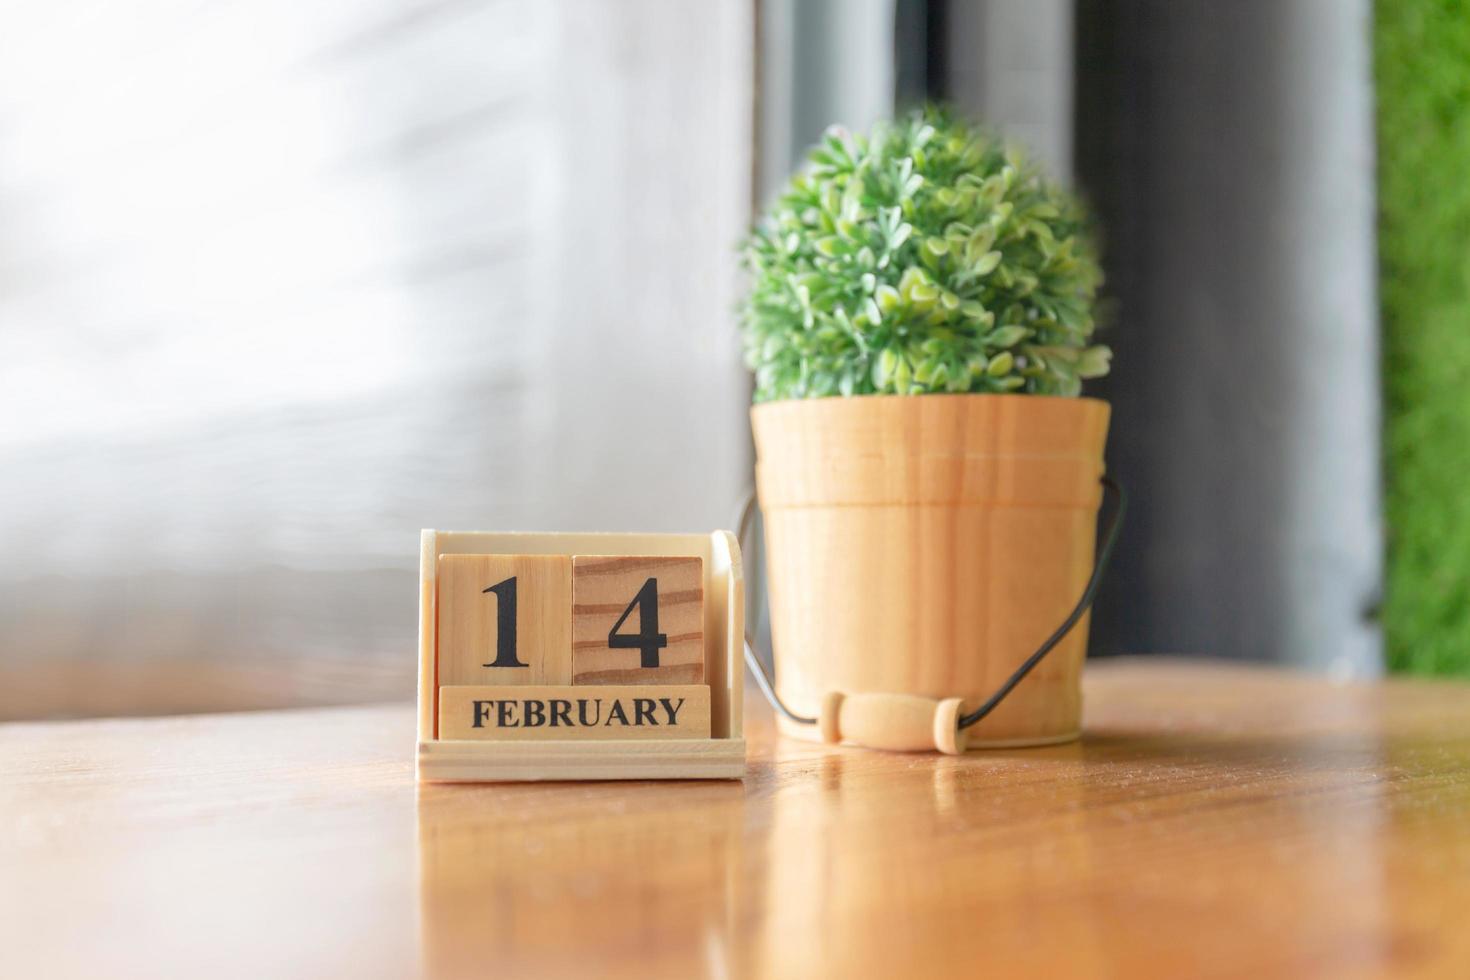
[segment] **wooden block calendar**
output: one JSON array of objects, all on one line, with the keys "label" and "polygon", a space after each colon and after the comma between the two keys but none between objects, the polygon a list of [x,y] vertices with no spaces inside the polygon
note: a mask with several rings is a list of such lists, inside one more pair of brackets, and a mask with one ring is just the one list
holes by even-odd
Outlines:
[{"label": "wooden block calendar", "polygon": [[744,597],[739,552],[733,535],[515,534],[424,531],[421,542],[418,774],[425,781],[478,781],[653,778],[739,778],[745,769],[741,714]]}]

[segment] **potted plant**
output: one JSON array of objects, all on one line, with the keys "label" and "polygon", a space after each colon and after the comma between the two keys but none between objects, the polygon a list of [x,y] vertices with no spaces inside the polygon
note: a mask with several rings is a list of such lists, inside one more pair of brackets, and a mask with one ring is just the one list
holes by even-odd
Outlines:
[{"label": "potted plant", "polygon": [[[831,130],[752,234],[744,250],[753,282],[742,312],[743,347],[755,379],[752,419],[757,450],[757,486],[765,522],[777,693],[796,714],[819,716],[830,692],[876,692],[953,700],[968,710],[999,687],[1068,614],[1091,575],[1109,407],[1079,394],[1082,380],[1107,373],[1110,351],[1092,344],[1094,299],[1102,276],[1080,201],[1048,181],[1025,156],[935,108],[925,108],[862,136]],[[967,736],[970,745],[1051,743],[1077,737],[1080,723],[1080,673],[1086,645],[1085,619]],[[817,739],[817,727],[782,721],[784,731]]]}]

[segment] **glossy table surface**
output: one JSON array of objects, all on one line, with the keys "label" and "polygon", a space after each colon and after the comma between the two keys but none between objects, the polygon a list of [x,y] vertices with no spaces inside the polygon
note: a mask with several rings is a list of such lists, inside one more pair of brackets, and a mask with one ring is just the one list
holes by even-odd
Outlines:
[{"label": "glossy table surface", "polygon": [[636,783],[417,787],[413,781],[414,715],[410,705],[0,726],[0,977],[57,977],[735,976],[1470,976],[1470,685],[1403,681],[1347,685],[1267,670],[1139,659],[1088,666],[1086,736],[1074,745],[946,757],[886,754],[777,740],[759,697],[748,699],[749,774],[743,783]]}]

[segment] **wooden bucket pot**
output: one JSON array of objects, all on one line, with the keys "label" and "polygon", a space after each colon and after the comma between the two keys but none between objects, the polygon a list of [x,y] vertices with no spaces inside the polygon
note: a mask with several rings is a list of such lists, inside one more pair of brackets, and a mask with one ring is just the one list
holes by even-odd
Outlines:
[{"label": "wooden bucket pot", "polygon": [[[1080,596],[1092,571],[1109,405],[1094,399],[1015,395],[925,395],[836,398],[766,403],[752,408],[758,491],[764,517],[777,692],[797,714],[816,716],[827,691],[911,694],[937,699],[963,697],[966,712],[988,697],[1065,618]],[[1080,674],[1086,651],[1088,621],[1085,617],[995,711],[968,731],[968,747],[1048,744],[1075,739],[1081,730]],[[818,729],[781,720],[783,732],[820,741]]]}]

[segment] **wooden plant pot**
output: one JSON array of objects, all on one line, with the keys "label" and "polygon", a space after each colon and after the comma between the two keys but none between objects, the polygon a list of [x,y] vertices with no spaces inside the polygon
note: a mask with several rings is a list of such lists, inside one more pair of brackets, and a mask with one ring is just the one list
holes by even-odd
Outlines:
[{"label": "wooden plant pot", "polygon": [[[759,498],[764,516],[777,691],[796,713],[815,717],[827,691],[901,693],[936,698],[964,697],[967,712],[995,690],[1069,614],[1091,575],[1109,405],[1096,399],[1013,395],[925,395],[834,398],[766,403],[752,408]],[[1085,617],[996,710],[968,732],[969,747],[1048,744],[1075,739],[1080,731],[1080,674],[1086,651],[1088,621]],[[820,741],[818,728],[783,721],[783,732]]]}]

